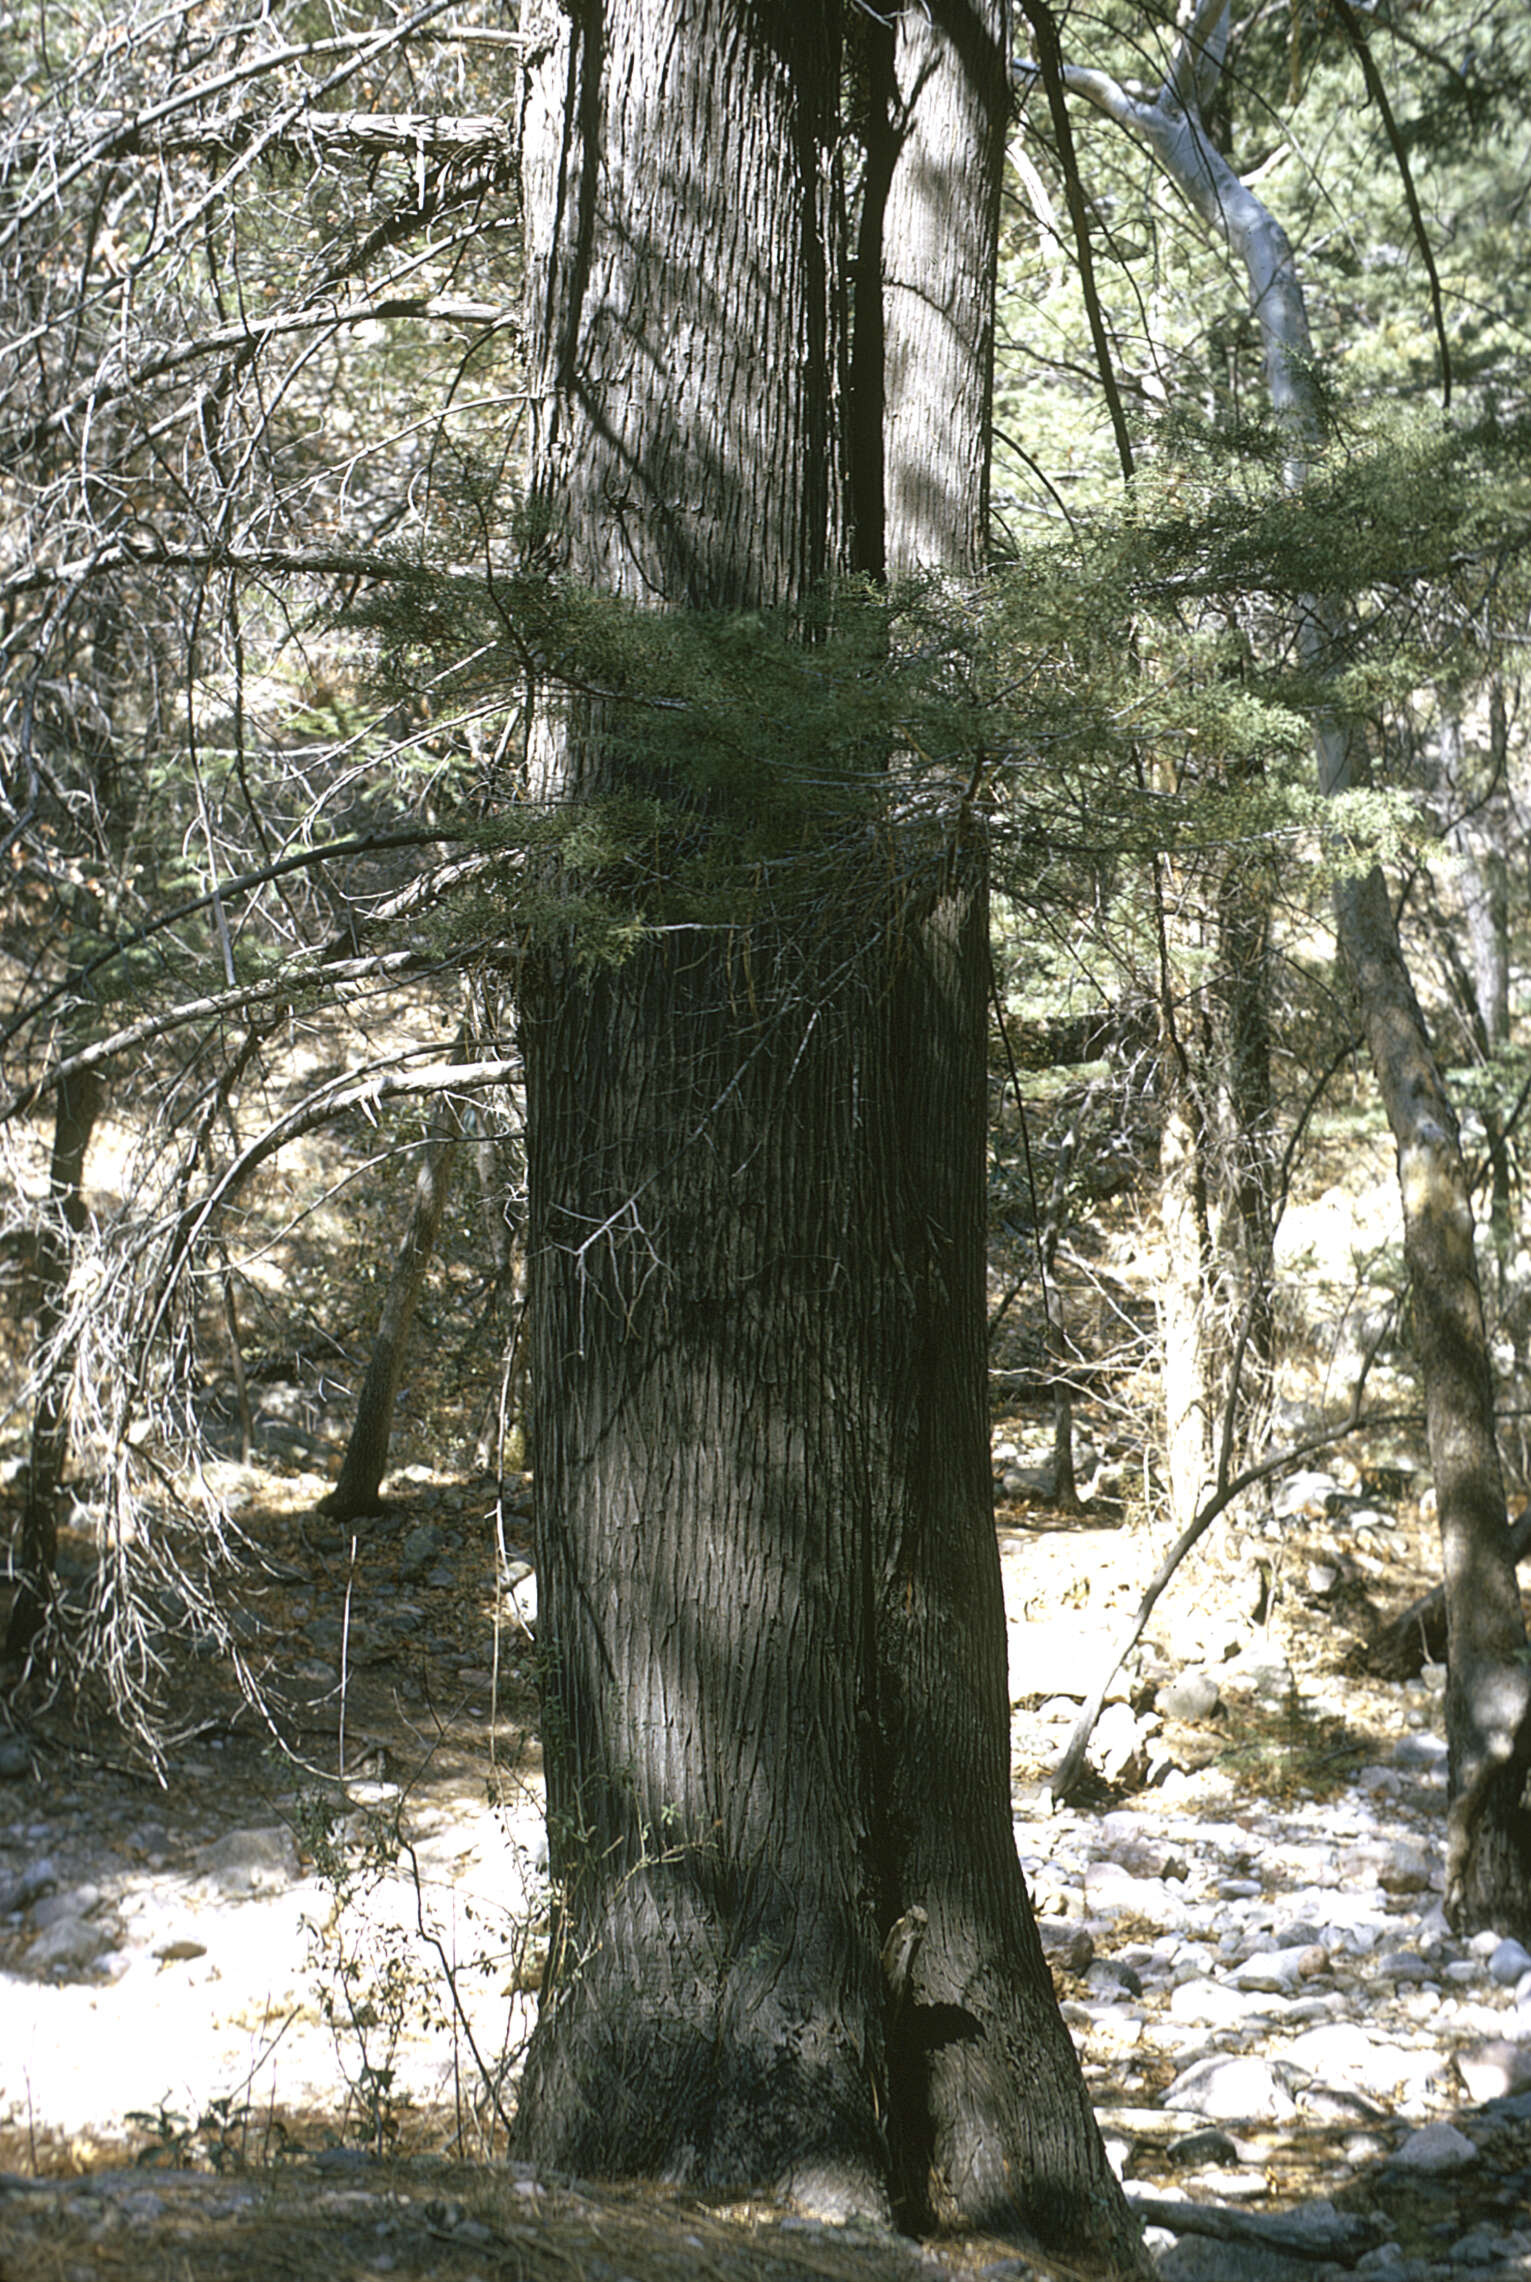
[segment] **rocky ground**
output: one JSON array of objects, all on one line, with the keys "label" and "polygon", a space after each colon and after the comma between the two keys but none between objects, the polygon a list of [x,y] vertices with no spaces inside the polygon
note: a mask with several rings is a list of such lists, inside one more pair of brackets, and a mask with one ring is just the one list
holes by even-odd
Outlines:
[{"label": "rocky ground", "polygon": [[[352,1541],[311,1520],[317,1476],[250,1476],[248,1588],[273,1659],[266,1677],[293,1750],[280,1752],[218,1673],[189,1658],[181,1676],[195,1731],[154,1783],[57,1722],[0,1744],[0,2276],[402,2274],[452,2276],[913,2273],[918,2255],[758,2220],[753,2235],[697,2208],[537,2181],[498,2162],[540,1960],[543,1906],[538,1764],[527,1730],[533,1597],[516,1516],[499,1544],[486,1492],[414,1471],[393,1511]],[[1173,1585],[1105,1711],[1086,1800],[1054,1814],[1046,1785],[1084,1693],[1164,1547],[1103,1492],[1082,1521],[1052,1511],[1022,1431],[996,1443],[1011,1654],[1017,1829],[1058,1983],[1114,2155],[1147,2216],[1165,2275],[1251,2281],[1355,2274],[1395,2282],[1531,2275],[1531,1955],[1496,1937],[1454,1941],[1438,1907],[1444,1780],[1438,1673],[1389,1687],[1356,1676],[1353,1627],[1429,1583],[1429,1513],[1340,1465],[1284,1484],[1269,1518],[1225,1535]],[[1000,2245],[966,2245],[952,2259],[995,2278],[1033,2271]]]}]

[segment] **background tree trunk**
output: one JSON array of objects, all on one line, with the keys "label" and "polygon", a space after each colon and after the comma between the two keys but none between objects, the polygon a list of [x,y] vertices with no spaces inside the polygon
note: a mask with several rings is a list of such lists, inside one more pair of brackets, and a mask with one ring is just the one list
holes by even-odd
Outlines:
[{"label": "background tree trunk", "polygon": [[1335,894],[1341,940],[1397,1149],[1415,1344],[1425,1397],[1427,1432],[1440,1518],[1448,1628],[1447,1731],[1450,1781],[1445,1906],[1453,1925],[1463,1930],[1531,1931],[1531,1821],[1520,1808],[1531,1751],[1531,1676],[1526,1667],[1525,1630],[1496,1439],[1492,1376],[1474,1253],[1474,1225],[1457,1125],[1404,963],[1383,876],[1375,867],[1364,879],[1344,882]]},{"label": "background tree trunk", "polygon": [[84,1164],[102,1098],[102,1083],[94,1072],[84,1072],[56,1087],[54,1135],[50,1163],[49,1212],[39,1232],[36,1273],[37,1351],[41,1376],[33,1412],[27,1480],[17,1559],[19,1581],[8,1621],[4,1650],[9,1657],[24,1658],[43,1627],[53,1597],[58,1547],[57,1505],[70,1438],[74,1341],[66,1334],[67,1290],[73,1245],[88,1224],[83,1191]]},{"label": "background tree trunk", "polygon": [[[1458,989],[1473,1048],[1487,1067],[1506,1054],[1511,1044],[1509,886],[1506,850],[1514,842],[1508,780],[1508,724],[1502,673],[1494,673],[1489,692],[1489,765],[1487,786],[1470,782],[1459,697],[1443,692],[1440,728],[1441,790],[1455,812],[1448,836],[1456,861],[1456,882],[1468,939],[1468,962],[1462,962],[1453,929],[1442,927],[1442,940]],[[1511,1149],[1500,1101],[1486,1094],[1481,1109],[1491,1173],[1490,1217],[1501,1305],[1509,1293],[1515,1246]]]},{"label": "background tree trunk", "polygon": [[379,1510],[381,1486],[387,1466],[394,1411],[414,1315],[438,1241],[461,1142],[461,1117],[450,1096],[443,1096],[422,1150],[406,1231],[393,1268],[368,1363],[357,1398],[355,1414],[340,1473],[317,1509],[342,1523]]},{"label": "background tree trunk", "polygon": [[1169,1510],[1177,1532],[1187,1525],[1211,1487],[1215,1466],[1213,1429],[1215,1393],[1210,1370],[1208,1326],[1210,1262],[1206,1166],[1206,1123],[1196,1078],[1175,1009],[1174,977],[1167,968],[1161,983],[1159,1218],[1165,1258],[1158,1293]]}]

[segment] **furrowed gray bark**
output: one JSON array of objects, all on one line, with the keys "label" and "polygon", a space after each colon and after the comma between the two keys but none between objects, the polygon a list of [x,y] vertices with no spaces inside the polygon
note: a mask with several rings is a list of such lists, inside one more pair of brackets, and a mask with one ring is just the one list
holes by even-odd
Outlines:
[{"label": "furrowed gray bark", "polygon": [[[827,906],[742,920],[723,942],[682,934],[592,972],[540,951],[525,978],[534,1418],[551,1853],[561,1907],[517,2128],[525,2152],[573,2168],[777,2184],[810,2209],[977,2221],[1066,2248],[1082,2271],[1143,2274],[1135,2230],[1104,2160],[1038,1946],[1010,1831],[1004,1624],[989,1498],[983,1298],[983,876],[979,841],[961,822],[939,866]],[[538,18],[524,147],[538,299],[532,320],[541,484],[553,543],[582,581],[651,608],[748,609],[798,602],[845,560],[836,12],[756,9],[739,0],[626,0],[603,11]],[[929,115],[929,225],[978,171],[989,242],[944,315],[985,358],[1005,52],[982,10],[950,11],[953,41],[983,30],[982,69],[965,50],[956,111]],[[623,743],[611,709],[562,699],[543,714],[543,785],[565,799],[623,783]],[[909,483],[926,531],[943,524],[946,446]],[[953,565],[942,550],[895,538],[889,562]],[[984,139],[962,169],[941,134],[979,135]],[[883,420],[882,363],[856,417]]]},{"label": "furrowed gray bark", "polygon": [[[766,926],[730,955],[702,939],[650,945],[588,975],[550,951],[530,962],[522,998],[528,1109],[532,1385],[551,1863],[561,1896],[556,1938],[517,2117],[522,2151],[571,2168],[716,2183],[775,2182],[807,2206],[888,2216],[878,2085],[885,2080],[885,2002],[869,1864],[869,1460],[889,1436],[874,1342],[888,1321],[860,1286],[862,1231],[879,1218],[855,1106],[869,1063],[855,946],[833,943],[818,974]],[[604,593],[657,609],[791,606],[829,573],[838,551],[837,322],[827,264],[839,57],[829,14],[780,11],[769,39],[744,0],[627,0],[601,11],[540,11],[531,38],[524,140],[538,482],[556,544],[576,575]],[[621,734],[606,710],[569,701],[546,708],[538,762],[547,791],[566,800],[621,785]]]}]

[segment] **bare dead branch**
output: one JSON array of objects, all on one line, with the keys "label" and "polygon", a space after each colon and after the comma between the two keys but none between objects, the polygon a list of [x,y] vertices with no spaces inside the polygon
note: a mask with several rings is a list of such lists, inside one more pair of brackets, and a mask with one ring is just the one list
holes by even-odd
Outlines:
[{"label": "bare dead branch", "polygon": [[431,845],[463,837],[448,827],[432,829],[410,829],[359,836],[297,851],[257,870],[220,882],[219,887],[157,916],[103,950],[79,969],[22,1008],[0,1031],[0,1047],[37,1019],[67,991],[80,988],[104,967],[162,932],[211,907],[217,895],[226,898],[245,893],[289,875],[323,865],[343,855],[368,853],[390,848]]},{"label": "bare dead branch", "polygon": [[396,296],[308,306],[266,318],[249,318],[205,336],[165,348],[116,379],[94,375],[88,385],[30,429],[0,441],[0,457],[14,461],[35,452],[49,437],[66,430],[89,408],[93,416],[189,364],[216,355],[251,351],[270,339],[293,334],[333,330],[365,322],[404,319],[507,328],[519,322],[515,312],[497,305],[444,295]]},{"label": "bare dead branch", "polygon": [[[462,165],[488,160],[504,163],[513,153],[515,140],[508,120],[490,115],[441,115],[429,113],[307,110],[291,121],[254,110],[217,110],[201,118],[187,117],[180,107],[169,116],[157,119],[143,114],[104,115],[81,122],[99,154],[114,160],[191,155],[206,158],[234,155],[275,127],[276,139],[263,147],[305,155],[398,153],[413,159]],[[48,145],[42,137],[35,144],[21,143],[12,156],[12,164],[36,163]]]}]

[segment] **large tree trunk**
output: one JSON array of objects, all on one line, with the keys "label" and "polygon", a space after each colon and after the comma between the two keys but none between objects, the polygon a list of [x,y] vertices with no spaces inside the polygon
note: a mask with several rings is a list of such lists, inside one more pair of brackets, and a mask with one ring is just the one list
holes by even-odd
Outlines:
[{"label": "large tree trunk", "polygon": [[[1456,1929],[1531,1930],[1531,1823],[1520,1804],[1531,1759],[1531,1675],[1496,1438],[1492,1373],[1475,1257],[1473,1219],[1457,1124],[1412,987],[1382,873],[1343,882],[1335,896],[1337,940],[1355,990],[1382,1101],[1396,1142],[1412,1310],[1439,1513],[1450,1644],[1447,1713],[1450,1785],[1445,1902]],[[1206,131],[1201,110],[1220,78],[1227,33],[1227,6],[1204,0],[1161,88],[1150,102],[1097,71],[1069,70],[1068,81],[1150,147],[1194,208],[1226,241],[1244,267],[1261,338],[1272,410],[1287,434],[1289,484],[1299,487],[1325,427],[1303,289],[1290,243],[1269,209],[1235,172]],[[1313,724],[1319,789],[1330,797],[1366,780],[1366,747],[1359,726],[1321,709]],[[1332,671],[1342,627],[1328,598],[1313,594],[1299,602],[1297,636],[1304,663],[1316,675]]]},{"label": "large tree trunk", "polygon": [[[533,1405],[551,1848],[560,1920],[517,2124],[533,2158],[589,2170],[780,2185],[812,2208],[887,2215],[892,2174],[905,2209],[1033,2227],[1101,2271],[1140,2272],[1135,2234],[1103,2157],[1037,1943],[1010,1830],[1003,1612],[988,1498],[982,1287],[982,876],[959,831],[918,878],[846,878],[844,894],[706,932],[676,932],[590,974],[546,949],[530,961],[524,1001],[532,1220]],[[546,297],[533,322],[541,484],[572,569],[604,590],[655,605],[748,608],[796,601],[834,567],[839,547],[841,278],[833,171],[840,63],[833,10],[758,10],[745,0],[626,0],[595,16],[538,18],[526,126],[529,227]],[[549,789],[567,797],[621,781],[612,712],[572,702],[544,728]]]},{"label": "large tree trunk", "polygon": [[777,2181],[840,2210],[885,2208],[877,2087],[887,2079],[870,1804],[871,1499],[897,1424],[881,1387],[903,1338],[861,1273],[860,1232],[889,1222],[888,1200],[869,1194],[865,1049],[836,980],[815,977],[783,946],[774,962],[758,932],[750,953],[754,999],[776,998],[775,1022],[746,1035],[712,956],[645,954],[571,992],[552,978],[529,999],[525,1027],[532,1195],[533,1453],[537,1498],[551,1857],[562,1891],[559,1933],[522,2095],[519,2142],[532,2156],[573,2168],[718,2182]]},{"label": "large tree trunk", "polygon": [[[867,1297],[849,1268],[871,1200],[856,1084],[866,1062],[855,985],[803,957],[761,925],[729,950],[680,934],[585,977],[550,950],[529,964],[522,999],[528,1106],[533,1403],[550,1853],[560,1892],[559,1926],[521,2095],[517,2139],[531,2157],[575,2168],[712,2182],[777,2181],[834,2209],[887,2210],[878,2087],[887,2077],[868,1805],[871,1594],[868,1460],[888,1443],[874,1404]],[[769,44],[742,4],[629,0],[622,6],[535,21],[525,124],[538,479],[572,570],[607,593],[657,605],[736,608],[793,601],[832,568],[838,345],[826,261],[839,46],[827,12],[784,13]],[[546,789],[565,800],[621,782],[612,716],[572,702],[544,725]]]}]

